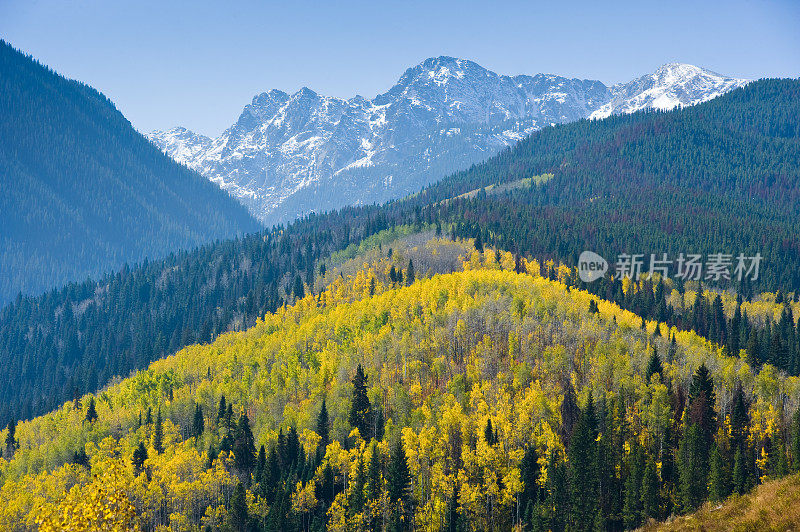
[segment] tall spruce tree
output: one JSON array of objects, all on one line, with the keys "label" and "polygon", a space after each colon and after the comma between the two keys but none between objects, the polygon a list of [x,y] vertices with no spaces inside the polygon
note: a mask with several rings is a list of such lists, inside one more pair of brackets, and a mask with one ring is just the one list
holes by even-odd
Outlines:
[{"label": "tall spruce tree", "polygon": [[363,439],[369,441],[371,433],[371,425],[372,411],[370,402],[367,393],[367,377],[364,372],[361,364],[359,364],[352,382],[353,386],[352,401],[349,419],[350,424],[355,428],[357,428]]},{"label": "tall spruce tree", "polygon": [[547,499],[543,509],[544,514],[541,520],[546,524],[546,529],[556,532],[562,532],[566,530],[570,513],[570,493],[567,466],[556,449],[551,454],[547,469],[548,473],[547,484]]},{"label": "tall spruce tree", "polygon": [[709,491],[709,497],[711,501],[718,502],[727,498],[731,494],[730,483],[730,476],[728,466],[723,457],[718,445],[714,444],[711,451],[710,460]]},{"label": "tall spruce tree", "polygon": [[524,454],[520,464],[520,473],[523,484],[523,490],[519,495],[519,505],[524,516],[529,515],[533,508],[539,501],[539,480],[541,473],[541,469],[538,460],[539,456],[535,445],[529,445]]},{"label": "tall spruce tree", "polygon": [[569,486],[572,510],[570,522],[572,530],[591,530],[598,508],[599,483],[597,461],[597,440],[598,434],[594,404],[590,393],[585,409],[581,414],[572,436],[569,451]]},{"label": "tall spruce tree", "polygon": [[90,423],[94,422],[98,419],[98,415],[96,410],[96,406],[94,397],[91,397],[89,401],[85,417],[85,420]]},{"label": "tall spruce tree", "polygon": [[415,273],[413,261],[412,259],[409,259],[408,268],[407,266],[406,275],[406,284],[409,285],[413,284],[415,280]]},{"label": "tall spruce tree", "polygon": [[254,438],[250,426],[249,419],[246,413],[242,413],[234,434],[232,449],[235,459],[235,466],[239,471],[246,485],[249,484],[250,476],[255,465],[256,457],[256,452]]},{"label": "tall spruce tree", "polygon": [[710,448],[716,428],[717,417],[715,408],[716,406],[716,395],[714,389],[714,384],[709,371],[705,364],[702,364],[693,375],[689,390],[689,418],[691,423],[696,424],[700,427],[703,440],[706,445],[706,457]]},{"label": "tall spruce tree", "polygon": [[3,455],[6,460],[10,461],[14,454],[17,447],[18,443],[15,436],[16,426],[16,421],[12,419],[8,422],[7,427],[7,432],[5,440],[5,451]]},{"label": "tall spruce tree", "polygon": [[382,441],[384,437],[385,431],[385,420],[383,408],[379,405],[375,410],[373,432],[374,439],[378,441]]},{"label": "tall spruce tree", "polygon": [[163,438],[163,422],[162,417],[161,408],[159,408],[155,422],[154,430],[153,435],[153,447],[155,451],[159,454],[164,453]]},{"label": "tall spruce tree", "polygon": [[[368,470],[366,492],[367,501],[371,504],[378,506],[383,490],[383,458],[376,441],[373,441],[370,446],[371,452],[371,457]],[[380,518],[376,515],[371,515],[369,522],[369,528],[374,531],[380,530]]]},{"label": "tall spruce tree", "polygon": [[316,426],[316,431],[320,438],[318,446],[318,454],[324,454],[326,448],[329,442],[329,416],[326,404],[326,399],[323,397],[320,411],[317,417]]},{"label": "tall spruce tree", "polygon": [[655,374],[659,375],[663,382],[663,368],[656,347],[652,345],[651,351],[651,355],[646,372],[646,377],[648,383],[651,377]]},{"label": "tall spruce tree", "polygon": [[231,529],[237,532],[247,532],[249,529],[249,519],[245,488],[240,481],[235,488],[231,497],[230,501],[229,520]]},{"label": "tall spruce tree", "polygon": [[220,398],[218,410],[217,415],[217,420],[221,423],[225,419],[227,411],[227,406],[226,399],[223,393]]},{"label": "tall spruce tree", "polygon": [[708,451],[701,426],[696,423],[691,423],[685,430],[684,436],[681,440],[678,452],[680,463],[680,473],[679,496],[681,508],[684,512],[690,512],[696,510],[703,502],[707,496],[708,466]]},{"label": "tall spruce tree", "polygon": [[402,440],[399,437],[391,452],[387,475],[387,486],[390,508],[390,530],[399,531],[412,529],[411,519],[413,515],[413,508],[411,494],[411,476]]},{"label": "tall spruce tree", "polygon": [[733,490],[736,494],[741,495],[745,493],[749,488],[748,469],[746,452],[744,446],[739,446],[735,452],[732,483]]},{"label": "tall spruce tree", "polygon": [[660,488],[657,470],[655,462],[651,459],[647,459],[642,479],[641,498],[641,505],[642,517],[644,520],[651,519],[658,519],[660,515]]},{"label": "tall spruce tree", "polygon": [[193,420],[192,429],[192,436],[195,438],[199,438],[202,436],[205,426],[204,418],[202,408],[200,404],[196,404]]},{"label": "tall spruce tree", "polygon": [[624,485],[623,519],[626,529],[633,529],[638,527],[641,523],[642,518],[643,496],[642,490],[644,475],[644,450],[636,441],[628,457],[628,473]]},{"label": "tall spruce tree", "polygon": [[794,472],[800,471],[800,407],[795,412],[792,419],[791,442],[791,467]]},{"label": "tall spruce tree", "polygon": [[136,475],[140,474],[144,468],[144,462],[147,460],[148,456],[147,450],[141,441],[135,450],[134,450],[132,458],[132,463]]},{"label": "tall spruce tree", "polygon": [[363,453],[357,460],[355,476],[350,487],[347,508],[350,519],[354,521],[355,516],[363,513],[365,506],[365,491],[367,480],[367,476],[363,457]]}]

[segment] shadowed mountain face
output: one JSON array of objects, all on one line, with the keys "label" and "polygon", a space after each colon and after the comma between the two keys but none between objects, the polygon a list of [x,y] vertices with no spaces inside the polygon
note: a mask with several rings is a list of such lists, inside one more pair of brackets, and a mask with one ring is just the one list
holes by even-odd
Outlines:
[{"label": "shadowed mountain face", "polygon": [[667,109],[708,100],[746,83],[690,65],[670,64],[633,81],[609,87],[598,81],[571,79],[549,74],[501,76],[467,60],[438,56],[407,70],[390,90],[370,100],[357,96],[349,100],[322,96],[305,87],[291,96],[275,89],[257,96],[243,111],[236,123],[214,140],[181,128],[150,133],[149,138],[170,156],[207,176],[245,204],[264,223],[285,222],[305,213],[350,205],[385,201],[410,194],[452,172],[479,162],[542,127],[589,117],[598,118],[650,108]]},{"label": "shadowed mountain face", "polygon": [[3,218],[0,227],[0,306],[19,293],[34,294],[53,287],[120,268],[124,263],[163,257],[174,250],[191,248],[201,243],[258,230],[258,224],[240,204],[198,174],[179,165],[154,148],[103,95],[88,86],[63,78],[0,40],[0,210]]}]

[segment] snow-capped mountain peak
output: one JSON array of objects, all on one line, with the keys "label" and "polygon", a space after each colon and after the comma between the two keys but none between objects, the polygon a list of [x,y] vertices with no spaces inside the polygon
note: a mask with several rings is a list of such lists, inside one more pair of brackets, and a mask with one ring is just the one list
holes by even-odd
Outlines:
[{"label": "snow-capped mountain peak", "polygon": [[[183,127],[175,127],[165,131],[158,130],[154,131],[147,136],[153,141],[164,151],[176,161],[191,167],[196,159],[204,154],[207,149],[210,148],[212,142],[210,138],[195,133]],[[158,139],[157,143],[154,139]]]},{"label": "snow-capped mountain peak", "polygon": [[392,88],[370,100],[358,95],[348,100],[324,96],[305,86],[293,94],[274,89],[257,95],[243,109],[237,121],[215,140],[181,128],[152,132],[148,138],[169,155],[203,174],[238,198],[266,224],[289,220],[301,214],[354,204],[379,202],[405,195],[448,174],[490,156],[541,127],[590,117],[598,118],[650,108],[667,109],[705,101],[746,83],[688,64],[670,63],[630,82],[609,87],[596,80],[571,79],[551,74],[505,76],[497,74],[469,60],[443,56],[429,58],[406,70]]},{"label": "snow-capped mountain peak", "polygon": [[611,86],[612,97],[609,102],[599,108],[590,115],[591,118],[604,118],[613,114],[634,112],[643,109],[669,110],[681,106],[692,105],[706,101],[746,84],[748,80],[727,77],[697,66],[681,63],[668,63],[661,66],[654,72],[627,83]]}]

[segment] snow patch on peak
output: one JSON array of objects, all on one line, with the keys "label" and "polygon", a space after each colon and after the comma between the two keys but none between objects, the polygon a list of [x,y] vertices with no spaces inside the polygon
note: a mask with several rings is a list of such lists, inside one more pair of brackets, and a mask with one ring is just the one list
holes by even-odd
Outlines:
[{"label": "snow patch on peak", "polygon": [[211,146],[212,142],[210,138],[195,133],[183,127],[174,127],[166,131],[158,130],[152,132],[145,136],[155,145],[161,150],[178,162],[192,168],[196,158]]},{"label": "snow patch on peak", "polygon": [[645,109],[669,110],[678,107],[697,104],[713,98],[746,84],[748,80],[727,77],[706,69],[685,63],[666,63],[652,73],[641,77],[630,82],[611,86],[612,98],[590,114],[591,119],[602,119],[614,114],[629,113]]}]

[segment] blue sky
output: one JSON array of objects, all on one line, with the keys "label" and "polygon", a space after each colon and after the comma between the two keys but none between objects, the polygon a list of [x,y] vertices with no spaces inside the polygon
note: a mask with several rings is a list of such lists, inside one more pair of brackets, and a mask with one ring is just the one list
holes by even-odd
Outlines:
[{"label": "blue sky", "polygon": [[404,1],[400,2],[214,2],[199,0],[193,2],[88,0],[0,0],[0,36],[63,74],[86,82],[108,95],[140,131],[183,125],[200,133],[215,136],[231,124],[254,95],[275,87],[291,93],[305,85],[323,94],[344,97],[360,94],[369,98],[388,89],[407,68],[430,56],[449,55],[470,59],[501,74],[545,72],[617,83],[651,71],[667,61],[688,62],[736,77],[800,77],[800,0],[781,1],[535,2]]}]

